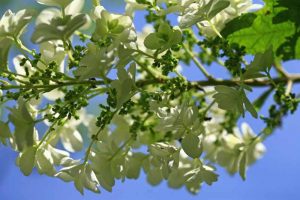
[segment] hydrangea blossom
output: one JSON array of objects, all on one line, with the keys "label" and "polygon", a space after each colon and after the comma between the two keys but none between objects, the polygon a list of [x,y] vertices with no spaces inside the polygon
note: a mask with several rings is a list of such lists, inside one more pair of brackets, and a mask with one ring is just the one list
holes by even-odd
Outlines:
[{"label": "hydrangea blossom", "polygon": [[[262,143],[277,127],[281,126],[283,117],[296,111],[299,101],[298,96],[292,93],[293,83],[300,83],[300,76],[288,74],[280,65],[278,61],[298,58],[300,54],[297,50],[299,44],[291,45],[290,39],[298,39],[297,29],[298,25],[294,15],[286,15],[287,9],[274,9],[272,5],[266,5],[270,14],[266,15],[261,11],[254,13],[256,17],[247,28],[242,27],[244,18],[254,14],[245,14],[260,7],[248,0],[126,0],[125,13],[113,13],[103,7],[98,0],[93,0],[93,8],[86,13],[84,7],[86,0],[36,0],[45,7],[36,18],[30,41],[37,46],[29,49],[21,36],[36,13],[30,10],[22,10],[16,13],[6,11],[0,21],[0,104],[8,107],[7,112],[0,121],[0,142],[4,145],[10,145],[19,155],[16,162],[23,174],[29,176],[35,167],[40,174],[59,178],[67,182],[73,182],[77,190],[83,194],[85,188],[99,194],[100,187],[111,192],[116,180],[137,179],[143,169],[150,184],[156,185],[165,180],[171,188],[186,187],[190,193],[197,193],[203,184],[211,185],[218,180],[215,166],[221,166],[231,174],[239,173],[242,179],[246,179],[246,169],[264,154],[265,148]],[[239,119],[249,113],[255,118],[264,122],[267,126],[256,135],[248,124],[243,123],[239,127]],[[146,25],[140,34],[134,26],[135,17],[134,13],[138,10],[146,10]],[[220,78],[213,75],[207,66],[215,62],[222,65],[229,75]],[[269,116],[261,116],[260,110],[269,95],[274,95],[274,104],[269,109]],[[248,93],[258,86],[268,88],[253,102],[248,99]],[[230,22],[237,28],[223,38],[220,32]],[[18,52],[11,62],[7,62],[10,48],[14,45]],[[195,72],[195,76],[185,76],[187,66],[197,67],[199,71]],[[245,63],[245,57],[249,54],[256,54],[251,64]],[[283,16],[286,21],[274,23],[275,16]],[[270,71],[273,64],[278,73],[276,78]],[[74,160],[73,154],[83,155],[82,159]],[[276,7],[285,7],[290,4],[279,2]],[[47,127],[45,131],[39,127],[40,122]],[[173,16],[178,17],[178,23],[171,20]],[[289,7],[294,12],[294,7]]]}]

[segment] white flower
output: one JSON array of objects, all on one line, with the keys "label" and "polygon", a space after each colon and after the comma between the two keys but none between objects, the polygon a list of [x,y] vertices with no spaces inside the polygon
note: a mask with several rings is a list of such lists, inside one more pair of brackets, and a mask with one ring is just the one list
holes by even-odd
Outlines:
[{"label": "white flower", "polygon": [[[125,14],[129,16],[134,17],[134,15],[135,11],[140,10],[144,10],[149,6],[146,4],[141,4],[136,2],[136,0],[125,0],[126,4],[125,9]],[[156,3],[158,5],[165,3],[171,4],[171,3],[173,4],[177,3],[178,0],[156,0],[155,4]],[[173,11],[178,11],[173,9],[172,8],[170,9],[164,10],[166,9],[160,9],[160,7],[158,6],[155,8],[158,9],[158,14],[166,14]],[[148,3],[152,5],[154,4],[154,0],[147,0]],[[177,5],[176,7],[177,8]]]},{"label": "white flower", "polygon": [[146,4],[140,4],[135,1],[137,0],[125,0],[126,5],[125,8],[125,14],[129,16],[133,17],[136,10],[143,10],[148,7],[147,6]]},{"label": "white flower", "polygon": [[[221,32],[222,30],[228,22],[244,13],[248,12],[253,10],[253,8],[259,8],[258,4],[252,4],[252,0],[230,0],[230,6],[218,14],[212,19],[211,18],[211,23],[215,26],[218,31]],[[202,25],[202,29],[201,30],[204,35],[209,37],[213,37],[217,35],[208,22],[204,22]]]},{"label": "white flower", "polygon": [[199,0],[195,1],[189,0],[183,0],[181,3],[184,8],[182,14],[178,19],[181,27],[186,28],[198,23],[201,27],[201,31],[204,36],[211,37],[216,37],[216,31],[214,31],[211,24],[217,29],[220,33],[228,22],[246,12],[249,12],[261,8],[262,6],[258,4],[253,4],[251,0],[230,0],[230,5],[215,16],[209,22],[201,16],[203,13],[201,9],[208,3],[211,1],[209,0],[203,0],[205,1]]},{"label": "white flower", "polygon": [[9,52],[9,50],[13,42],[13,40],[17,40],[19,37],[24,31],[27,25],[30,21],[34,15],[34,12],[30,10],[22,10],[16,13],[16,14],[9,10],[4,13],[4,14],[0,20],[0,70],[4,69],[6,70],[8,69],[7,64],[7,59]]},{"label": "white flower", "polygon": [[[50,24],[51,20],[56,17],[62,17],[62,13],[60,9],[54,8],[46,8],[41,12],[37,18],[36,23],[37,25],[41,23],[43,23]],[[80,13],[82,11],[84,4],[84,0],[73,0],[69,5],[64,8],[65,15],[69,15],[73,16]]]},{"label": "white flower", "polygon": [[0,40],[4,37],[9,36],[14,37],[18,37],[23,33],[24,29],[28,23],[32,18],[34,16],[34,12],[30,10],[25,10],[25,9],[15,13],[14,13],[10,10],[6,11],[2,17],[0,21]]},{"label": "white flower", "polygon": [[[79,119],[77,120],[73,118],[72,118],[62,125],[64,126],[57,126],[55,127],[56,137],[52,139],[52,144],[56,144],[60,138],[63,145],[63,146],[67,151],[72,152],[80,151],[83,147],[83,140],[82,136],[78,130],[77,129],[80,124],[86,126],[89,130],[93,116],[86,113],[87,112],[83,109],[79,111],[78,116],[79,114]],[[46,125],[50,126],[49,122],[45,121]]]},{"label": "white flower", "polygon": [[[65,52],[63,47],[62,41],[48,41],[50,42],[45,42],[40,45],[40,51],[42,55],[41,58],[45,63],[38,62],[37,67],[41,69],[45,69],[47,64],[48,65],[52,62],[56,62],[56,63],[59,67],[58,71],[60,72],[64,72],[64,64]],[[22,55],[18,55],[13,59],[13,63],[17,73],[24,76],[28,76],[26,74],[25,67],[28,71],[29,75],[31,75],[38,70],[32,67],[29,61],[26,61],[24,66],[19,65],[24,58],[26,58]],[[51,91],[43,94],[43,96],[50,100],[54,101],[55,100],[64,96],[64,93],[58,90],[59,89],[55,89]],[[28,77],[20,77],[19,79],[24,81],[27,80],[28,82]],[[52,82],[50,81],[50,83],[54,83]]]},{"label": "white flower", "polygon": [[136,34],[132,20],[129,16],[111,13],[107,11],[101,6],[97,6],[94,10],[93,14],[96,21],[96,29],[92,37],[93,40],[98,41],[104,40],[108,38],[111,39],[111,43],[110,48],[119,47],[120,43],[125,44],[136,41]]}]

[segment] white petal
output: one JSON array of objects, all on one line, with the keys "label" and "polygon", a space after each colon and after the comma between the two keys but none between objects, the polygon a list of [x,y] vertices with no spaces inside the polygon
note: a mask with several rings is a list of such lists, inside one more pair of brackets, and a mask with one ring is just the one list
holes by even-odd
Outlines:
[{"label": "white petal", "polygon": [[76,129],[70,128],[64,128],[60,134],[61,140],[63,145],[65,149],[71,152],[74,152],[79,151],[82,149],[83,145],[83,139],[81,135]]},{"label": "white petal", "polygon": [[82,11],[80,10],[82,10],[84,6],[84,2],[86,1],[83,0],[73,0],[65,9],[66,16],[67,15],[73,15],[78,13]]},{"label": "white petal", "polygon": [[55,89],[51,91],[43,94],[44,97],[51,101],[55,101],[56,99],[63,98],[65,94],[57,89]]},{"label": "white petal", "polygon": [[41,11],[41,12],[38,16],[36,20],[36,25],[43,23],[50,24],[51,20],[56,17],[61,16],[61,14],[60,10],[59,10],[55,8],[48,8]]}]

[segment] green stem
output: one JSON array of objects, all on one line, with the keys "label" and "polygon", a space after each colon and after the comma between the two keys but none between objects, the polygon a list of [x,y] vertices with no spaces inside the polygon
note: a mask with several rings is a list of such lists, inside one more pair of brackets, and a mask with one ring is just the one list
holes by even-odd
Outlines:
[{"label": "green stem", "polygon": [[[17,47],[22,51],[28,52],[30,55],[35,56],[35,52],[26,47],[19,38],[14,38],[14,40],[16,44]],[[47,66],[47,63],[44,61],[40,59],[38,60],[45,66]],[[43,73],[44,71],[38,67],[37,66],[35,67],[38,71]],[[24,53],[23,53],[25,57],[29,60],[30,60],[28,56]]]},{"label": "green stem", "polygon": [[45,134],[39,143],[37,147],[37,149],[39,149],[49,136],[53,130],[54,126],[56,125],[57,121],[51,124],[53,125],[50,126]]},{"label": "green stem", "polygon": [[12,72],[4,70],[5,71],[1,71],[4,73],[16,76],[19,76],[25,78],[29,78],[25,75],[24,75]]},{"label": "green stem", "polygon": [[[88,161],[91,151],[93,145],[97,140],[97,139],[101,132],[106,126],[107,125],[106,123],[103,127],[99,128],[99,129],[95,135],[93,136],[92,140],[87,149],[85,155],[83,163],[86,164]],[[120,109],[115,110],[112,114],[112,116],[111,120],[114,116]]]},{"label": "green stem", "polygon": [[17,38],[14,38],[14,40],[18,48],[27,52],[32,55],[34,55],[34,52],[28,48],[24,45],[23,44],[21,40]]},{"label": "green stem", "polygon": [[91,36],[83,33],[79,31],[75,31],[75,33],[74,34],[80,37],[81,36],[82,36],[86,39],[91,39]]},{"label": "green stem", "polygon": [[118,149],[109,159],[109,161],[113,160],[119,153],[119,152],[131,142],[134,137],[132,136],[122,144]]},{"label": "green stem", "polygon": [[176,75],[186,82],[187,82],[186,78],[179,72],[177,71],[179,70],[175,69],[174,72]]},{"label": "green stem", "polygon": [[[40,89],[38,88],[45,89],[55,89],[60,87],[76,85],[87,85],[91,84],[100,85],[105,85],[105,82],[103,80],[91,81],[88,80],[84,81],[77,81],[61,82],[57,84],[49,85],[34,85],[30,84],[24,85],[7,85],[8,83],[1,80],[2,84],[0,87],[1,90],[24,89]],[[292,76],[288,79],[283,77],[279,77],[271,79],[253,79],[245,80],[243,83],[250,86],[257,87],[268,87],[275,84],[275,86],[280,83],[286,83],[290,80],[292,80],[294,84],[300,83],[300,75]],[[212,86],[221,85],[232,86],[236,86],[241,84],[241,80],[232,80],[226,79],[228,80],[216,79],[208,79],[210,80],[196,81],[191,81],[191,89],[196,89],[205,86]],[[159,84],[163,84],[167,81],[165,79],[158,78],[154,79],[140,80],[136,82],[137,87],[144,87],[150,85]],[[112,80],[106,80],[109,84]]]},{"label": "green stem", "polygon": [[[68,82],[62,82],[58,84],[52,85],[9,85],[7,86],[5,85],[1,87],[2,90],[19,89],[40,89],[38,88],[53,89],[51,90],[61,87],[75,85],[86,85],[93,84],[93,82],[91,81],[83,81],[79,82],[75,81],[70,81]],[[96,84],[99,85],[103,85],[103,81],[96,81]]]},{"label": "green stem", "polygon": [[156,77],[152,71],[146,66],[145,66],[137,60],[135,59],[133,60],[143,69],[154,79],[156,79]]},{"label": "green stem", "polygon": [[212,29],[218,36],[218,37],[223,38],[222,36],[213,23],[208,19],[209,20],[207,20]]},{"label": "green stem", "polygon": [[212,55],[211,51],[208,51],[210,50],[206,48],[202,45],[200,45],[201,49],[212,59],[221,66],[226,68],[225,64],[224,63],[221,59],[217,58]]},{"label": "green stem", "polygon": [[138,49],[135,49],[137,50],[133,50],[138,53],[146,56],[152,59],[158,59],[153,55],[151,55],[145,52]]},{"label": "green stem", "polygon": [[213,101],[209,104],[209,105],[203,112],[204,115],[206,115],[206,114],[212,107],[216,102],[215,100]]},{"label": "green stem", "polygon": [[183,45],[184,50],[188,53],[188,54],[194,62],[199,69],[208,79],[212,79],[212,76],[208,73],[203,65],[198,60],[195,56],[193,52],[190,51],[188,47],[184,44]]},{"label": "green stem", "polygon": [[95,7],[100,6],[100,4],[99,0],[92,0],[94,8]]}]

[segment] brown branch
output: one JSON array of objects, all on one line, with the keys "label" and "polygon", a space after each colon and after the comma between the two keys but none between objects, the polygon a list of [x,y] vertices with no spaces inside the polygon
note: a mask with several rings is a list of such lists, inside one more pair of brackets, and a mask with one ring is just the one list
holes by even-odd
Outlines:
[{"label": "brown branch", "polygon": [[[104,81],[100,80],[87,80],[83,81],[76,81],[62,82],[58,84],[46,85],[8,85],[2,84],[0,87],[1,90],[22,89],[34,89],[43,88],[52,90],[60,87],[76,85],[105,85]],[[236,86],[240,84],[240,80],[234,80],[212,79],[208,79],[210,80],[192,81],[190,82],[192,87],[197,89],[201,89],[201,87],[208,86],[224,85],[229,86]],[[244,83],[250,86],[257,87],[266,87],[271,86],[271,82],[267,79],[250,79],[252,80],[248,80],[244,81]],[[137,87],[144,87],[150,85],[163,84],[165,83],[167,79],[150,79],[148,80],[138,80],[136,83]],[[287,84],[290,80],[291,81],[296,84],[296,83],[300,83],[300,75],[290,75],[288,78],[284,77],[279,77],[272,79],[276,84],[283,83]],[[108,80],[108,84],[112,81]]]},{"label": "brown branch", "polygon": [[[238,80],[231,80],[211,79],[209,80],[197,81],[193,81],[192,80],[191,85],[196,88],[200,88],[206,86],[226,85],[227,86],[236,86],[242,83]],[[267,79],[250,79],[252,80],[248,80],[244,81],[244,83],[250,86],[257,87],[266,87],[271,86],[271,82]],[[281,77],[274,78],[273,81],[277,84],[282,83],[286,83],[291,80],[295,83],[300,83],[300,75],[298,76],[290,76],[289,78]],[[162,84],[166,81],[163,79],[157,79],[155,80],[141,80],[137,82],[137,87],[141,87],[153,84]]]}]

